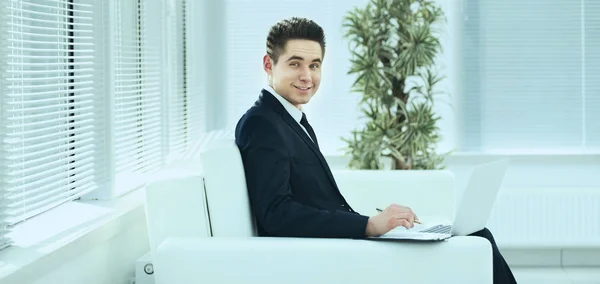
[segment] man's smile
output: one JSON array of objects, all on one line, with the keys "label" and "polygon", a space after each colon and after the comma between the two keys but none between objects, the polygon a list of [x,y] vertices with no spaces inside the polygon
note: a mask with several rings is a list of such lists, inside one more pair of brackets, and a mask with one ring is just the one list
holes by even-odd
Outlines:
[{"label": "man's smile", "polygon": [[312,87],[305,87],[293,86],[296,88],[300,90],[306,91],[312,89]]}]

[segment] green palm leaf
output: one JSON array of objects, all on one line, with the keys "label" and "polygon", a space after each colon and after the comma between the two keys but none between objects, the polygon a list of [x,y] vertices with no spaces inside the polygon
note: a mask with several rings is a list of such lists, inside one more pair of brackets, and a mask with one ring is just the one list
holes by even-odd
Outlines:
[{"label": "green palm leaf", "polygon": [[436,59],[442,49],[439,37],[443,30],[445,19],[442,9],[432,0],[371,0],[363,7],[355,8],[347,12],[342,24],[351,54],[351,66],[347,73],[355,76],[351,91],[361,94],[360,104],[366,122],[362,128],[353,130],[349,137],[341,137],[347,146],[343,151],[352,158],[348,167],[360,169],[382,169],[384,157],[390,159],[396,169],[436,169],[443,168],[444,155],[436,153],[436,145],[441,140],[437,124],[440,118],[434,113],[433,106],[443,92],[436,88],[444,78],[435,71]]}]

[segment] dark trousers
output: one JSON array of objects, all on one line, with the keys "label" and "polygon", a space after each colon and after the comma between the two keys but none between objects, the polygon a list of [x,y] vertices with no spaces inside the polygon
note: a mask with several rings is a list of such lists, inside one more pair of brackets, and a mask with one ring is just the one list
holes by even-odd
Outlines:
[{"label": "dark trousers", "polygon": [[493,256],[493,284],[508,284],[517,283],[508,265],[500,253],[492,234],[487,228],[483,228],[485,229],[470,234],[470,236],[475,236],[482,237],[486,239],[491,243]]}]

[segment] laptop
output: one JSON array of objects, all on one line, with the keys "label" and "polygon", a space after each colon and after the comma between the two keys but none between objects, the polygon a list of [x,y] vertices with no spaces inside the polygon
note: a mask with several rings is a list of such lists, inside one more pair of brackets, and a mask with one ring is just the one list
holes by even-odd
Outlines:
[{"label": "laptop", "polygon": [[377,238],[390,239],[438,240],[443,240],[453,236],[465,236],[483,229],[486,225],[500,188],[509,164],[509,159],[503,159],[479,165],[474,168],[471,176],[458,204],[453,222],[444,221],[419,224],[415,223],[413,228],[409,229],[402,227],[398,227],[383,235]]}]

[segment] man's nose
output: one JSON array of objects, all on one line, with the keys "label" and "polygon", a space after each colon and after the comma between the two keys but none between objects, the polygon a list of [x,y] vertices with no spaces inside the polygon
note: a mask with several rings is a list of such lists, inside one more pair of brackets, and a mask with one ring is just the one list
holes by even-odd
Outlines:
[{"label": "man's nose", "polygon": [[311,76],[310,69],[308,68],[302,68],[299,75],[299,80],[306,82],[308,82],[312,81]]}]

